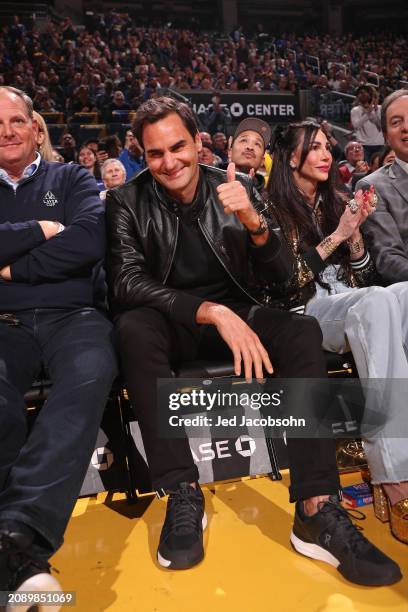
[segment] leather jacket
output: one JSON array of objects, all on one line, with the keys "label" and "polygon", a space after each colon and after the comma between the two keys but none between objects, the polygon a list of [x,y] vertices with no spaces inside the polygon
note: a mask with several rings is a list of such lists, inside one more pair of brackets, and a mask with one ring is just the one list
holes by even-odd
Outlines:
[{"label": "leather jacket", "polygon": [[[108,191],[106,201],[108,236],[108,258],[107,263],[111,303],[115,313],[143,306],[150,307],[160,311],[170,320],[185,324],[194,324],[198,298],[180,290],[169,287],[167,282],[174,258],[178,237],[179,220],[175,210],[164,197],[160,186],[147,169],[122,186]],[[234,214],[226,214],[218,198],[216,189],[219,184],[226,182],[226,171],[200,164],[200,186],[205,181],[206,202],[198,218],[198,225],[212,250],[228,275],[241,290],[249,303],[262,304],[256,292],[257,282],[252,270],[261,278],[272,277],[282,282],[292,274],[294,259],[285,241],[280,239],[281,229],[270,227],[270,237],[265,245],[258,247],[253,243],[246,229]],[[264,206],[249,177],[238,174],[237,179],[243,183],[255,208],[260,211]]]}]

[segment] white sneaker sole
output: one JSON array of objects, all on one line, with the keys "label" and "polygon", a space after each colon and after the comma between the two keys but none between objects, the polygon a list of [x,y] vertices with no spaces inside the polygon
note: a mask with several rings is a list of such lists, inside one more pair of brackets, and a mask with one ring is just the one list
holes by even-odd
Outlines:
[{"label": "white sneaker sole", "polygon": [[340,564],[340,562],[328,551],[318,545],[310,543],[305,542],[299,539],[292,531],[290,536],[290,540],[292,544],[296,551],[303,555],[313,559],[325,562],[331,565],[337,569]]},{"label": "white sneaker sole", "polygon": [[[157,559],[159,563],[162,567],[169,568],[171,565],[171,561],[164,558],[158,551],[157,554]],[[202,519],[202,528],[203,532],[206,528],[208,522],[206,512],[204,512]]]},{"label": "white sneaker sole", "polygon": [[[47,591],[48,592],[62,592],[61,586],[54,576],[47,573],[42,573],[34,576],[23,582],[15,592],[16,596],[20,593],[33,593],[33,594]],[[39,612],[59,612],[61,605],[57,604],[42,606],[41,603],[36,604],[33,600],[32,602],[19,605],[8,605],[6,608],[6,612],[27,612],[31,607],[36,606]],[[18,601],[19,597],[16,597],[16,603],[20,603]]]}]

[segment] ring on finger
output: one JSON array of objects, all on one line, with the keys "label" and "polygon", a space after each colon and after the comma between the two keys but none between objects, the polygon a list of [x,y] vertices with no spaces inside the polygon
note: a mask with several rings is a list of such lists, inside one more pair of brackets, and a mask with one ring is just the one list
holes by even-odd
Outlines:
[{"label": "ring on finger", "polygon": [[378,198],[376,194],[374,194],[372,198],[371,207],[375,209],[377,205],[378,201]]},{"label": "ring on finger", "polygon": [[359,209],[359,203],[353,198],[350,200],[349,200],[348,204],[347,204],[352,214],[356,214]]}]

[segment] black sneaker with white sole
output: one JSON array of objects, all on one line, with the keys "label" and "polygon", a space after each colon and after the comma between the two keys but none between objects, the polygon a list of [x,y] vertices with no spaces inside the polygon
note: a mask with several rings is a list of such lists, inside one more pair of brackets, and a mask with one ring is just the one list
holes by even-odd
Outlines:
[{"label": "black sneaker with white sole", "polygon": [[360,520],[365,518],[363,513],[356,514],[343,508],[335,497],[331,497],[328,501],[321,503],[319,511],[311,517],[305,515],[302,502],[297,502],[294,525],[290,538],[292,546],[300,553],[311,558],[323,561],[337,568],[340,573],[349,581],[360,585],[371,586],[377,586],[390,585],[399,581],[402,577],[399,566],[363,536],[360,528],[354,525],[350,517]]},{"label": "black sneaker with white sole", "polygon": [[[48,591],[61,592],[62,590],[57,580],[50,574],[50,565],[45,561],[34,556],[32,550],[31,543],[24,534],[0,528],[0,591],[15,592],[39,592]],[[33,604],[20,604],[18,608],[19,612],[24,612],[29,609]],[[46,607],[47,612],[58,612],[60,605],[52,605]],[[6,612],[11,612],[17,608],[6,606]],[[43,607],[39,606],[37,610],[43,610]]]},{"label": "black sneaker with white sole", "polygon": [[170,492],[167,504],[166,518],[161,533],[157,556],[160,565],[170,569],[187,569],[199,563],[204,558],[203,537],[203,531],[207,524],[207,518],[204,509],[204,496],[198,484],[196,489],[187,483],[180,483],[176,490]]}]

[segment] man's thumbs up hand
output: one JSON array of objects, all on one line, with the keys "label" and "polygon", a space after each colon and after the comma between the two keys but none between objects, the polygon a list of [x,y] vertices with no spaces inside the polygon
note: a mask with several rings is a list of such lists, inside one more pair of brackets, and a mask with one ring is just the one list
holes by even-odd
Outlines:
[{"label": "man's thumbs up hand", "polygon": [[226,214],[235,213],[244,226],[250,228],[259,226],[259,217],[250,200],[246,189],[242,183],[236,179],[236,172],[235,163],[230,162],[227,168],[226,177],[227,181],[217,187],[218,196]]},{"label": "man's thumbs up hand", "polygon": [[235,181],[235,175],[236,169],[235,164],[234,162],[230,162],[228,165],[227,170],[227,182],[230,183]]}]

